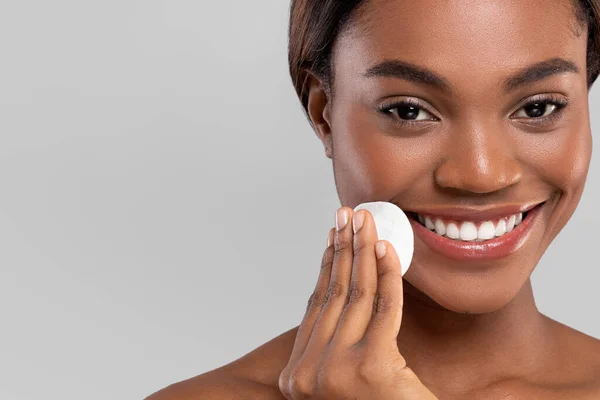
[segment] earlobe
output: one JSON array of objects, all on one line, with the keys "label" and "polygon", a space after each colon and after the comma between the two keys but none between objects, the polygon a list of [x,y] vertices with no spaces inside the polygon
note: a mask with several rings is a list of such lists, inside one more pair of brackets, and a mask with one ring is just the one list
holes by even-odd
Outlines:
[{"label": "earlobe", "polygon": [[327,158],[332,158],[332,146],[330,108],[330,104],[326,90],[322,82],[315,76],[311,73],[307,71],[306,85],[307,99],[307,113],[314,131],[323,144]]}]

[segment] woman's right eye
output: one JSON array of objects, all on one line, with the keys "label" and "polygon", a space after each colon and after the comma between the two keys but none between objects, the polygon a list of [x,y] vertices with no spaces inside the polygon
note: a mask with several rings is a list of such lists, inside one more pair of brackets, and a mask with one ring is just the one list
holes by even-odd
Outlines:
[{"label": "woman's right eye", "polygon": [[405,101],[384,105],[380,109],[381,111],[391,116],[397,123],[404,124],[417,124],[421,121],[435,121],[438,119],[420,105],[415,102]]}]

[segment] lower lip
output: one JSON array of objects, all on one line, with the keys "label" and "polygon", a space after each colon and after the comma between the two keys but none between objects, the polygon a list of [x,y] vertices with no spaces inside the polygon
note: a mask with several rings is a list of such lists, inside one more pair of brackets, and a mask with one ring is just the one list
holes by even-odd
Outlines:
[{"label": "lower lip", "polygon": [[449,258],[461,261],[482,261],[493,260],[503,258],[515,252],[520,249],[528,237],[540,214],[543,205],[539,205],[529,211],[527,217],[511,232],[497,238],[481,242],[473,242],[454,240],[439,235],[430,230],[411,218],[410,221],[416,235],[429,247],[434,251]]}]

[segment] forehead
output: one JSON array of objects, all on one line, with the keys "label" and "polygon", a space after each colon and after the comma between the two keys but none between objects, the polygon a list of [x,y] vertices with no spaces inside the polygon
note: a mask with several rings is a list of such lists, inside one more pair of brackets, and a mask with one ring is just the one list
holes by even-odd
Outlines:
[{"label": "forehead", "polygon": [[339,78],[363,73],[371,66],[384,60],[396,59],[420,65],[437,72],[458,85],[462,81],[480,87],[498,84],[498,79],[524,67],[550,58],[559,57],[575,62],[584,76],[586,56],[587,34],[576,22],[572,0],[546,0],[542,1],[518,0],[366,0],[337,41],[332,58],[337,83]]}]

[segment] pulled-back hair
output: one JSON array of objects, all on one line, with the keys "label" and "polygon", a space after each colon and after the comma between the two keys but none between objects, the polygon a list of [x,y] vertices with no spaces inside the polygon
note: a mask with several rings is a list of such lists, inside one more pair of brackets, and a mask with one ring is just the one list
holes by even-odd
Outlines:
[{"label": "pulled-back hair", "polygon": [[[332,78],[331,56],[333,45],[338,35],[358,7],[363,4],[366,0],[291,0],[290,12],[288,58],[290,74],[298,96],[305,110],[307,106],[306,77],[305,70],[312,72],[322,81],[326,88],[330,88]],[[576,20],[583,26],[587,26],[588,31],[587,54],[587,84],[589,90],[597,78],[600,72],[600,0],[569,0],[574,3]]]}]

